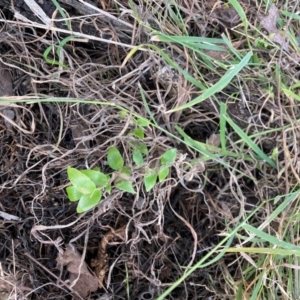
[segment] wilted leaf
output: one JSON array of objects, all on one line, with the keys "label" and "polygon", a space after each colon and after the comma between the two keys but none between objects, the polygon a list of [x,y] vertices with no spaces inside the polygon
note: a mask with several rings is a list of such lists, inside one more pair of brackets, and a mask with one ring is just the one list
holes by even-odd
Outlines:
[{"label": "wilted leaf", "polygon": [[107,158],[108,164],[112,169],[117,171],[121,169],[123,167],[124,163],[124,161],[119,151],[116,147],[111,147],[110,149],[109,147]]}]

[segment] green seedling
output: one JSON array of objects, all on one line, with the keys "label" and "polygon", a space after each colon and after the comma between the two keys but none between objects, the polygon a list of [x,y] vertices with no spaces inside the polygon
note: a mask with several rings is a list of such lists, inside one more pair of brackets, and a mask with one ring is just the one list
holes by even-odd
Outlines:
[{"label": "green seedling", "polygon": [[[80,171],[75,168],[68,167],[67,173],[71,184],[66,190],[69,200],[73,202],[78,201],[77,212],[80,213],[85,212],[95,207],[101,200],[103,192],[110,194],[113,187],[125,192],[136,194],[133,184],[131,173],[133,167],[126,166],[123,158],[119,150],[115,147],[109,147],[107,154],[107,165],[113,170],[112,174],[108,175],[101,172],[99,168],[95,168],[92,170],[82,170]],[[177,149],[173,148],[162,154],[158,166],[151,168],[144,166],[144,156],[147,157],[149,153],[147,146],[143,141],[145,137],[144,128],[150,125],[149,120],[141,117],[134,119],[135,127],[128,135],[135,138],[129,142],[132,158],[137,168],[144,170],[139,173],[144,173],[143,182],[147,192],[153,189],[158,180],[160,182],[164,181],[169,175],[171,166],[174,164],[177,153]]]},{"label": "green seedling", "polygon": [[66,188],[67,195],[70,201],[74,202],[79,200],[77,208],[77,212],[81,213],[89,210],[96,206],[100,201],[102,197],[102,189],[108,187],[110,183],[110,177],[97,170],[84,170],[80,171],[75,168],[68,167],[67,171],[68,177],[72,185]]},{"label": "green seedling", "polygon": [[171,148],[173,149],[168,150],[161,156],[160,160],[160,164],[158,168],[158,172],[156,169],[149,169],[147,170],[143,180],[147,192],[151,190],[155,185],[158,177],[160,183],[165,180],[169,174],[170,170],[170,168],[174,163],[176,158],[177,150],[176,148]]},{"label": "green seedling", "polygon": [[[62,40],[58,45],[51,45],[44,51],[43,56],[45,60],[48,64],[61,66],[66,69],[68,69],[68,65],[64,64],[63,61],[63,48],[68,42],[77,37],[74,35],[70,35]],[[57,55],[58,60],[55,59],[55,53],[54,55],[54,59],[48,57],[51,52],[56,52],[56,57]],[[54,50],[55,48],[56,50],[56,51]]]},{"label": "green seedling", "polygon": [[99,168],[96,168],[92,170],[85,169],[80,171],[75,168],[68,167],[67,172],[68,177],[72,185],[66,188],[66,190],[69,200],[73,202],[78,201],[77,212],[82,213],[94,208],[101,200],[103,191],[110,194],[111,190],[111,178],[114,178],[114,184],[117,189],[130,193],[135,194],[130,178],[130,170],[128,167],[124,167],[124,161],[119,151],[116,147],[111,147],[108,151],[107,160],[108,164],[114,171],[114,176],[111,177],[101,172]]},{"label": "green seedling", "polygon": [[[111,193],[112,185],[119,190],[133,194],[136,194],[131,177],[131,168],[127,166],[124,166],[124,160],[119,150],[115,147],[111,147],[108,149],[107,160],[109,167],[114,171],[112,176],[102,173],[98,167],[91,170],[86,169],[80,171],[75,168],[68,167],[67,172],[68,177],[72,185],[66,188],[67,195],[70,201],[74,202],[79,201],[77,207],[77,212],[82,213],[94,208],[101,200],[104,191],[109,194]],[[170,172],[170,168],[174,163],[176,158],[177,150],[174,148],[167,151],[161,156],[158,168],[154,169],[148,168],[143,179],[146,191],[151,191],[157,182],[157,178],[161,182],[166,179]],[[144,145],[140,149],[141,153],[148,151],[147,147]],[[139,148],[133,149],[133,157],[135,156],[134,151]]]},{"label": "green seedling", "polygon": [[132,150],[132,158],[137,167],[144,163],[144,156],[148,156],[148,149],[146,145],[141,141],[143,140],[145,136],[144,129],[143,127],[147,127],[150,123],[147,119],[143,118],[138,118],[140,119],[135,120],[136,128],[128,134],[133,136],[137,139],[136,140],[130,143]]}]

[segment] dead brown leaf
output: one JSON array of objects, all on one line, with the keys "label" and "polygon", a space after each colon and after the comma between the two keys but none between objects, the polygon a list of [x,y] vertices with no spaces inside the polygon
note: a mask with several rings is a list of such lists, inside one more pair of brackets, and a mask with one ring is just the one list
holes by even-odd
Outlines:
[{"label": "dead brown leaf", "polygon": [[69,273],[69,279],[72,285],[76,280],[76,282],[73,288],[82,298],[86,298],[90,292],[95,292],[98,288],[98,279],[93,275],[89,271],[85,262],[81,263],[82,258],[78,251],[71,245],[67,245],[64,252],[59,254],[56,260],[57,262],[57,267],[60,268],[63,266],[67,266],[67,269]]},{"label": "dead brown leaf", "polygon": [[279,14],[278,8],[273,4],[272,4],[268,12],[268,15],[264,16],[259,15],[258,18],[262,27],[271,35],[270,37],[271,41],[272,41],[282,46],[284,50],[288,50],[288,42],[280,33],[276,25]]},{"label": "dead brown leaf", "polygon": [[107,246],[109,242],[116,238],[123,239],[124,239],[125,231],[125,227],[123,227],[115,231],[112,230],[105,234],[99,243],[98,248],[97,254],[96,258],[92,260],[92,267],[95,267],[94,271],[99,281],[99,288],[104,288],[103,281],[104,283],[105,276],[109,268],[108,263],[107,256],[108,258],[107,251]]},{"label": "dead brown leaf", "polygon": [[206,142],[207,144],[215,147],[219,147],[221,143],[220,138],[220,134],[218,134],[212,133],[209,137]]},{"label": "dead brown leaf", "polygon": [[211,16],[215,19],[226,28],[231,28],[235,26],[240,22],[240,18],[235,9],[233,8],[227,8],[223,6],[219,6],[221,7],[216,8],[212,11]]}]

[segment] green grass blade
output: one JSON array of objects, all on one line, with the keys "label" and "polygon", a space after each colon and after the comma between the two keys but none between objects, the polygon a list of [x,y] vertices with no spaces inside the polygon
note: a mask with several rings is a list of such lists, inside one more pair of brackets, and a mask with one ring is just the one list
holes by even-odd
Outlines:
[{"label": "green grass blade", "polygon": [[208,87],[205,86],[197,80],[187,72],[183,69],[169,57],[166,53],[156,46],[154,45],[147,45],[154,50],[160,55],[161,55],[168,64],[173,68],[182,74],[184,77],[186,79],[191,83],[196,86],[202,90],[204,90]]},{"label": "green grass blade", "polygon": [[288,88],[283,85],[282,84],[281,89],[288,97],[291,97],[297,100],[298,101],[300,101],[300,96],[295,93]]},{"label": "green grass blade", "polygon": [[222,152],[225,153],[227,152],[226,147],[226,119],[224,117],[226,114],[226,105],[221,105],[220,108],[220,140],[221,144]]},{"label": "green grass blade", "polygon": [[249,34],[247,34],[248,30],[248,22],[246,14],[243,8],[238,0],[229,0],[229,2],[233,7],[234,8],[241,19],[242,21],[243,22],[245,35],[247,40],[249,49],[252,49],[251,44],[249,38]]},{"label": "green grass blade", "polygon": [[167,111],[167,113],[170,113],[182,110],[193,106],[203,101],[219,92],[225,88],[232,81],[233,77],[237,75],[248,63],[252,55],[252,52],[248,52],[246,56],[240,61],[240,63],[228,70],[220,80],[213,86],[207,89],[199,96],[193,100],[185,104],[171,110]]},{"label": "green grass blade", "polygon": [[70,22],[67,17],[64,11],[60,5],[57,1],[58,0],[52,0],[53,3],[59,12],[63,19],[65,19],[66,25],[69,31],[70,30],[71,32],[71,27]]},{"label": "green grass blade", "polygon": [[251,296],[250,300],[255,300],[260,299],[260,295],[259,297],[258,295],[263,285],[262,283],[265,276],[265,271],[262,271],[260,275],[259,274],[259,279],[256,285],[255,286]]},{"label": "green grass blade", "polygon": [[291,250],[295,250],[300,251],[300,247],[294,245],[280,240],[279,239],[264,232],[263,231],[248,224],[244,224],[242,227],[246,230],[250,231],[252,233],[261,238],[265,241],[282,248],[284,249]]},{"label": "green grass blade", "polygon": [[249,247],[250,248],[244,247],[233,247],[235,248],[230,248],[226,249],[226,252],[233,253],[248,253],[273,255],[288,256],[293,255],[300,256],[300,250],[289,249],[273,248],[267,248]]},{"label": "green grass blade", "polygon": [[[224,254],[231,244],[237,232],[241,227],[243,225],[250,221],[248,220],[256,213],[255,209],[241,224],[237,220],[237,224],[236,226],[228,236],[226,237],[218,244],[208,253],[193,266],[188,270],[166,290],[155,300],[161,300],[165,299],[165,297],[169,295],[171,291],[172,291],[191,274],[197,269],[200,268],[204,268],[208,266],[221,259]],[[217,252],[221,248],[224,243],[225,245],[221,252],[212,259],[210,261],[206,262],[208,258]]]},{"label": "green grass blade", "polygon": [[215,38],[200,37],[180,36],[171,36],[163,34],[162,32],[155,31],[152,33],[156,35],[158,40],[162,42],[173,42],[183,44],[198,44],[202,43],[211,44],[224,44],[224,43],[223,39]]},{"label": "green grass blade", "polygon": [[[276,163],[261,150],[260,147],[256,145],[244,131],[236,124],[233,121],[229,116],[225,115],[226,116],[223,116],[230,125],[234,130],[250,148],[263,160],[265,161],[271,166],[276,169],[277,169]],[[221,103],[221,108],[223,104],[224,105],[226,104],[222,103]]]}]

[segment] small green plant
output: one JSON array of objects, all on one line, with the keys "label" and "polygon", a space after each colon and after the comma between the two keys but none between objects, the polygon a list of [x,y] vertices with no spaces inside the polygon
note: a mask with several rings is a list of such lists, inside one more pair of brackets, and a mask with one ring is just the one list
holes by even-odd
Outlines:
[{"label": "small green plant", "polygon": [[[65,44],[69,42],[69,40],[73,39],[77,36],[71,35],[62,40],[58,45],[55,44],[51,45],[44,51],[43,56],[45,60],[48,64],[61,66],[66,69],[68,68],[68,65],[64,64],[63,62],[63,58],[62,54],[63,52],[63,48],[65,45]],[[49,56],[51,52],[55,54],[56,53],[58,60],[54,57],[54,59],[50,58]]]},{"label": "small green plant", "polygon": [[157,170],[156,168],[152,169],[148,168],[144,177],[144,184],[147,192],[151,190],[155,185],[157,181],[157,177],[158,178],[160,182],[164,181],[167,177],[170,171],[170,167],[172,166],[175,161],[177,150],[176,148],[172,148],[164,153],[161,157],[160,160],[160,164]]},{"label": "small green plant", "polygon": [[95,168],[91,170],[87,169],[79,171],[76,168],[68,167],[67,172],[68,177],[72,185],[66,188],[67,195],[70,201],[74,202],[79,200],[76,212],[81,213],[89,210],[96,206],[100,201],[104,190],[108,195],[111,191],[111,184],[113,180],[116,188],[123,191],[135,194],[130,177],[130,170],[128,167],[124,167],[124,161],[119,151],[115,146],[108,149],[107,159],[108,165],[115,171],[112,177],[101,172],[99,168]]},{"label": "small green plant", "polygon": [[[107,162],[109,166],[113,171],[111,175],[102,173],[98,167],[91,170],[87,169],[79,171],[76,168],[68,167],[67,172],[68,177],[72,185],[66,188],[67,195],[70,201],[74,202],[78,200],[77,212],[80,213],[86,212],[96,206],[100,201],[104,192],[110,194],[112,187],[112,185],[119,190],[133,194],[136,194],[132,184],[131,171],[132,167],[124,166],[124,160],[119,150],[115,147],[109,147],[107,155]],[[144,160],[144,156],[148,156],[148,148],[142,141],[144,135],[143,126],[148,126],[149,124],[145,118],[145,120],[141,119],[136,122],[136,128],[128,134],[135,137],[135,139],[129,143],[132,151],[132,158],[137,168],[142,168],[144,172],[143,182],[148,193],[157,183],[157,179],[161,182],[165,180],[169,174],[170,168],[174,163],[176,158],[177,149],[173,148],[165,152],[160,158],[159,165],[155,168],[151,168],[143,166]]]}]

